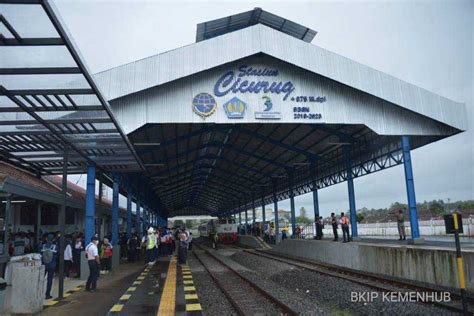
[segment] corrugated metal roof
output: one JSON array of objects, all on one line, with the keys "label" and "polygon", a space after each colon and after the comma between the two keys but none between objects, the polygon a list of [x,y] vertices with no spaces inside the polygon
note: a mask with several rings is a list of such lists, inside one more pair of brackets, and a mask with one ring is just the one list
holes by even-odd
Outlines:
[{"label": "corrugated metal roof", "polygon": [[253,9],[253,10],[201,23],[197,25],[196,42],[198,42],[251,26],[258,24],[262,24],[299,39],[309,43],[313,40],[317,32],[309,28],[271,13],[263,10],[260,8]]},{"label": "corrugated metal roof", "polygon": [[[120,66],[96,74],[95,78],[101,89],[109,101],[139,92],[154,87],[160,86],[179,79],[260,53],[279,59],[308,71],[315,73],[406,109],[422,115],[460,130],[467,130],[467,118],[465,105],[448,99],[382,72],[317,46],[301,41],[263,25],[255,25],[245,29],[196,43]],[[246,39],[246,45],[242,45],[242,39]]]}]

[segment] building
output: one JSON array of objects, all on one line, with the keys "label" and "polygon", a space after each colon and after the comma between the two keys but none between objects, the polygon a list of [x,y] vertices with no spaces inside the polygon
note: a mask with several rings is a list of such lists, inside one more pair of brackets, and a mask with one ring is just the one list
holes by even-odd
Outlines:
[{"label": "building", "polygon": [[[412,150],[465,131],[467,127],[466,105],[448,99],[312,44],[316,31],[259,8],[198,24],[195,43],[94,74],[90,73],[52,4],[47,1],[26,3],[39,6],[37,16],[22,5],[4,8],[6,21],[13,15],[8,34],[2,41],[6,61],[15,61],[1,69],[1,91],[5,102],[0,113],[1,159],[40,178],[58,174],[87,174],[84,221],[86,241],[96,232],[95,179],[102,173],[104,183],[113,188],[111,219],[112,244],[117,244],[120,220],[118,202],[119,192],[127,196],[127,234],[132,232],[132,200],[136,203],[137,228],[140,232],[142,224],[166,225],[168,217],[187,215],[231,216],[246,210],[271,204],[277,210],[279,201],[290,199],[293,229],[295,224],[295,196],[312,192],[315,216],[319,214],[318,190],[342,182],[347,182],[352,234],[357,237],[356,194],[353,179],[399,165],[404,166],[412,239],[413,243],[420,239],[414,180],[410,154]],[[12,191],[7,187],[3,192],[5,203],[5,222],[10,225]],[[67,207],[67,188],[65,180],[61,186],[61,214],[65,215]],[[63,49],[64,57],[45,53],[50,46]],[[29,38],[24,30],[38,30],[37,38]],[[65,231],[67,226],[60,215],[60,230]],[[64,80],[64,74],[77,76],[76,80]],[[63,66],[62,59],[71,60],[71,65]],[[36,58],[24,57],[24,50]]]}]

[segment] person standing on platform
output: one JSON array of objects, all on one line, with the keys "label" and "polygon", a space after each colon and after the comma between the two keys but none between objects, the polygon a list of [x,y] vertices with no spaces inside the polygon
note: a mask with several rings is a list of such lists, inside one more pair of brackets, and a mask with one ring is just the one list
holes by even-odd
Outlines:
[{"label": "person standing on platform", "polygon": [[64,273],[65,277],[69,278],[70,276],[70,271],[73,264],[73,258],[72,245],[72,241],[70,237],[68,235],[66,242],[66,246],[64,252]]},{"label": "person standing on platform", "polygon": [[350,235],[349,232],[349,220],[347,216],[345,216],[343,212],[341,213],[340,222],[343,233],[343,243],[351,241]]},{"label": "person standing on platform", "polygon": [[128,241],[127,243],[128,245],[128,253],[129,257],[128,258],[129,262],[134,262],[138,260],[138,254],[137,247],[139,248],[140,245],[136,234],[134,233]]},{"label": "person standing on platform", "polygon": [[336,216],[334,212],[332,213],[331,214],[331,222],[333,231],[333,235],[334,237],[333,241],[338,241],[338,233],[337,228],[338,230],[338,224]]},{"label": "person standing on platform", "polygon": [[155,261],[158,257],[159,258],[160,253],[159,250],[161,242],[160,233],[160,232],[159,228],[156,228],[155,231],[156,244],[155,247]]},{"label": "person standing on platform", "polygon": [[81,263],[80,265],[81,259],[81,253],[84,248],[81,234],[78,234],[76,238],[73,254],[73,257],[74,269],[76,272],[78,278],[80,278],[80,269]]},{"label": "person standing on platform", "polygon": [[178,235],[179,245],[178,259],[178,263],[182,265],[186,264],[188,247],[189,243],[188,242],[189,236],[185,229],[183,228],[184,229],[179,229]]},{"label": "person standing on platform", "polygon": [[101,250],[101,257],[103,264],[104,273],[109,273],[112,268],[112,264],[113,247],[108,238],[104,238],[103,245],[102,243]]},{"label": "person standing on platform", "polygon": [[97,280],[99,276],[100,270],[100,260],[98,250],[98,238],[94,236],[91,241],[86,248],[86,254],[88,262],[89,269],[90,271],[89,276],[86,283],[86,291],[91,292],[95,292],[97,285]]},{"label": "person standing on platform", "polygon": [[155,249],[157,241],[154,229],[151,226],[148,230],[148,234],[146,238],[146,244],[147,260],[149,265],[153,265],[155,262]]},{"label": "person standing on platform", "polygon": [[45,274],[47,278],[47,283],[46,296],[45,294],[46,299],[52,299],[51,291],[53,280],[54,275],[56,267],[57,257],[57,251],[58,253],[57,247],[53,242],[54,237],[53,234],[48,234],[46,243],[42,245],[41,253],[42,255],[42,262],[45,266]]},{"label": "person standing on platform", "polygon": [[324,229],[323,223],[323,219],[324,218],[320,217],[316,219],[316,235],[315,239],[320,240],[322,239],[323,233],[323,227]]},{"label": "person standing on platform", "polygon": [[406,235],[404,221],[404,211],[403,209],[399,209],[399,213],[397,215],[397,224],[398,232],[400,237],[399,240],[406,240]]}]

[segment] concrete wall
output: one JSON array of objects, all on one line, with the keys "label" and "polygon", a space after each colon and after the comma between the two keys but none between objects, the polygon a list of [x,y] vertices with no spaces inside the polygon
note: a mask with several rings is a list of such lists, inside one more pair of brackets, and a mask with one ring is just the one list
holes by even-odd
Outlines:
[{"label": "concrete wall", "polygon": [[[436,247],[430,247],[426,246],[422,248],[418,246],[382,245],[359,243],[355,242],[342,244],[329,241],[299,240],[284,240],[272,249],[278,252],[313,260],[372,273],[382,274],[403,279],[414,280],[448,287],[457,288],[458,284],[456,269],[456,260],[455,251]],[[466,288],[474,293],[474,250],[463,251]]]}]

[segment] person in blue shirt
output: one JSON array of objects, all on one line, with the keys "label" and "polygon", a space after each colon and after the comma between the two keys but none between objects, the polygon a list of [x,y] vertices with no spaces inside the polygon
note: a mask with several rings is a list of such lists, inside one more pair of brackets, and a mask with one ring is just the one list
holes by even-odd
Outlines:
[{"label": "person in blue shirt", "polygon": [[54,237],[52,233],[47,236],[47,241],[42,246],[41,250],[42,258],[42,262],[45,266],[45,273],[47,280],[46,299],[52,299],[51,292],[52,284],[57,261],[57,255],[58,251],[57,247],[54,242]]}]

